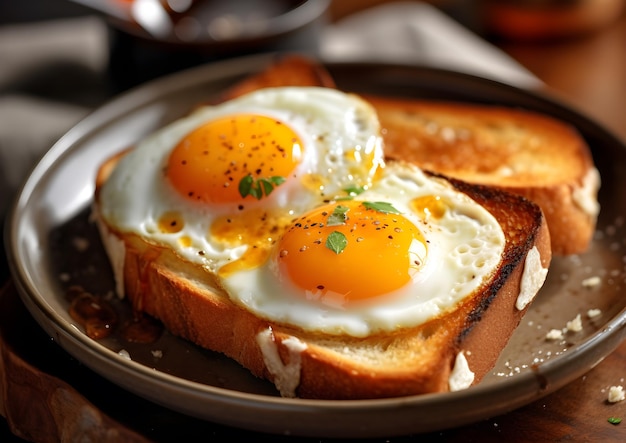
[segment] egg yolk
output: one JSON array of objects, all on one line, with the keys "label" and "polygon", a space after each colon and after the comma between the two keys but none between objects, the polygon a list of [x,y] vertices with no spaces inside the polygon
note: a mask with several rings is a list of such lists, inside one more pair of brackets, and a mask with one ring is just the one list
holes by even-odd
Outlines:
[{"label": "egg yolk", "polygon": [[400,214],[388,211],[389,207],[357,201],[346,201],[323,206],[301,217],[286,231],[278,245],[277,254],[278,271],[281,276],[287,276],[293,284],[303,290],[303,296],[341,305],[355,301],[365,300],[391,293],[409,283],[424,261],[426,253],[426,242],[420,230],[409,220]]},{"label": "egg yolk", "polygon": [[290,175],[300,161],[302,154],[302,142],[291,128],[274,118],[260,115],[246,114],[225,117],[208,122],[189,133],[175,146],[168,159],[166,174],[172,184],[179,193],[192,200],[207,203],[239,203],[245,198],[261,198],[268,195]]}]

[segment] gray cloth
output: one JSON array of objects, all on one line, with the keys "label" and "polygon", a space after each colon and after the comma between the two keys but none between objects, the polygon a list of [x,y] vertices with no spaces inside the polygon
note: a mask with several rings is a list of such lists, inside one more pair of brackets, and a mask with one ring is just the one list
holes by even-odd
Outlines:
[{"label": "gray cloth", "polygon": [[91,17],[0,26],[0,214],[3,218],[16,191],[38,159],[73,125],[106,99],[107,90],[105,74],[107,63],[107,29],[99,19]]}]

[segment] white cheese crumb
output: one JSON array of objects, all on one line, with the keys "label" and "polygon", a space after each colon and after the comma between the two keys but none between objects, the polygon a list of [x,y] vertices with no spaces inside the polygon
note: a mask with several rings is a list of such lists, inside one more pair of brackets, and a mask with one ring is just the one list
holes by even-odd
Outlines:
[{"label": "white cheese crumb", "polygon": [[152,350],[151,353],[155,358],[162,358],[163,354],[163,351],[161,350]]},{"label": "white cheese crumb", "polygon": [[462,350],[457,355],[454,367],[449,378],[449,387],[450,391],[459,391],[470,387],[474,380],[475,374],[470,369],[466,358]]},{"label": "white cheese crumb", "polygon": [[590,318],[594,318],[600,316],[602,312],[601,311],[600,309],[591,309],[587,311],[587,316]]},{"label": "white cheese crumb", "polygon": [[608,401],[611,403],[615,403],[621,401],[623,401],[626,397],[626,395],[622,386],[618,386],[611,386],[609,389],[608,397]]},{"label": "white cheese crumb", "polygon": [[89,240],[85,238],[81,237],[74,237],[72,240],[73,245],[78,252],[82,252],[86,251],[89,247]]},{"label": "white cheese crumb", "polygon": [[573,189],[572,198],[576,205],[592,218],[594,218],[599,214],[600,206],[596,197],[601,181],[599,171],[595,168],[590,168],[583,179],[581,186],[576,187]]},{"label": "white cheese crumb", "polygon": [[601,282],[601,281],[600,277],[596,276],[592,277],[590,277],[583,280],[582,282],[582,286],[586,288],[592,288],[598,286]]},{"label": "white cheese crumb", "polygon": [[551,340],[559,340],[563,339],[563,334],[562,330],[556,329],[551,329],[546,335],[546,339]]},{"label": "white cheese crumb", "polygon": [[548,269],[542,266],[540,254],[536,246],[534,246],[528,253],[526,257],[521,281],[520,290],[516,303],[516,308],[520,310],[524,309],[534,298],[546,280]]},{"label": "white cheese crumb", "polygon": [[279,355],[277,343],[271,328],[267,328],[257,334],[256,339],[258,345],[262,353],[264,362],[268,370],[274,377],[274,383],[282,397],[295,397],[297,388],[300,382],[301,360],[301,353],[308,348],[306,344],[295,337],[288,337],[281,342],[289,350],[289,361],[285,364]]},{"label": "white cheese crumb", "polygon": [[131,360],[132,360],[128,351],[124,349],[121,350],[117,353],[123,358],[130,361]]},{"label": "white cheese crumb", "polygon": [[579,314],[572,320],[567,322],[567,330],[574,332],[579,332],[582,330],[582,326],[581,315]]}]

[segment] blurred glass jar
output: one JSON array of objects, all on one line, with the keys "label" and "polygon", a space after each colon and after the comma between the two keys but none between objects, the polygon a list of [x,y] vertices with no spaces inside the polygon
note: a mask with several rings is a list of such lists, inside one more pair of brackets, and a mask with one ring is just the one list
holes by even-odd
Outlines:
[{"label": "blurred glass jar", "polygon": [[567,37],[599,29],[609,24],[620,16],[624,11],[625,0],[482,0],[483,27],[486,32],[510,39],[521,40],[542,40]]}]

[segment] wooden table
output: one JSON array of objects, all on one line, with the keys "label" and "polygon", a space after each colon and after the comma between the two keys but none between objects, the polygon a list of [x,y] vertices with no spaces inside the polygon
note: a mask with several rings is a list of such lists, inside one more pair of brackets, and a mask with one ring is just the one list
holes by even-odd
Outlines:
[{"label": "wooden table", "polygon": [[[110,441],[144,441],[178,439],[186,436],[175,425],[182,417],[134,397],[105,381],[74,360],[47,338],[26,312],[9,281],[2,289],[2,295],[15,308],[11,346],[0,346],[0,374],[8,375],[14,383],[8,386],[4,379],[0,385],[0,414],[12,417],[0,426],[0,441],[9,441],[12,437],[8,427],[30,441],[45,442],[58,440],[62,432],[75,433],[79,413],[93,415],[98,432],[118,432]],[[617,384],[626,385],[626,342],[585,376],[543,399],[505,415],[467,426],[430,435],[391,439],[387,441],[415,441],[428,437],[433,441],[449,442],[466,441],[484,442],[495,441],[521,442],[530,441],[626,441],[626,402],[610,404],[606,401],[608,387]],[[616,22],[596,33],[551,43],[521,43],[500,41],[494,42],[543,80],[549,89],[565,101],[605,126],[626,141],[626,14]],[[251,433],[191,420],[198,430],[212,441],[254,437]],[[159,420],[161,425],[159,435],[137,414],[138,410]],[[61,392],[73,406],[68,410],[55,410]],[[105,389],[109,395],[105,402],[101,397],[95,405],[90,398]],[[37,343],[37,353],[23,350],[19,343]],[[606,419],[612,416],[622,417],[625,421],[618,425],[610,424]],[[24,402],[7,401],[17,394]],[[292,441],[284,437],[276,437],[274,441]],[[101,433],[95,440],[106,441]],[[66,380],[80,380],[71,385]],[[128,410],[128,401],[134,409]]]}]

